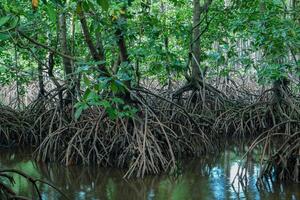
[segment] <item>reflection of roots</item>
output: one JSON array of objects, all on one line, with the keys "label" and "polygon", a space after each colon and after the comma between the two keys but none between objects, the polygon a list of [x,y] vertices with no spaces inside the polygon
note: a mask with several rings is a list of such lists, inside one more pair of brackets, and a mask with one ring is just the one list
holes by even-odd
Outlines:
[{"label": "reflection of roots", "polygon": [[37,199],[42,200],[42,195],[38,186],[39,183],[41,183],[49,186],[56,190],[59,193],[66,199],[70,199],[64,195],[57,187],[40,179],[35,179],[35,178],[28,175],[21,171],[13,169],[8,169],[6,170],[0,170],[0,198],[3,200],[26,200],[30,198],[20,196],[17,194],[11,189],[13,184],[15,183],[13,176],[9,175],[12,173],[16,174],[25,179],[31,184],[33,189],[32,192],[32,198],[36,198],[34,197],[37,196]]},{"label": "reflection of roots", "polygon": [[254,151],[252,150],[261,148],[261,153],[259,159],[261,165],[260,178],[271,173],[274,169],[279,179],[292,179],[299,182],[300,158],[300,136],[299,132],[300,128],[300,100],[282,91],[283,95],[279,101],[275,101],[274,98],[265,98],[249,106],[241,108],[237,110],[232,109],[226,112],[218,118],[215,124],[215,129],[217,129],[226,133],[244,137],[251,136],[256,136],[256,138],[249,149],[246,155],[249,158]]},{"label": "reflection of roots", "polygon": [[270,175],[274,169],[276,174],[279,179],[290,179],[299,182],[300,178],[299,174],[300,166],[300,132],[291,132],[287,129],[286,132],[279,132],[273,131],[281,127],[294,127],[300,128],[300,121],[291,120],[291,121],[282,122],[275,126],[271,129],[260,135],[252,144],[250,148],[246,154],[250,154],[255,148],[262,147],[260,162],[262,166],[259,177],[261,181],[263,176]]},{"label": "reflection of roots", "polygon": [[144,103],[138,104],[139,111],[137,115],[131,118],[125,118],[119,117],[115,119],[110,119],[104,109],[100,108],[96,108],[90,109],[83,113],[79,121],[73,122],[59,126],[51,122],[50,130],[53,126],[57,127],[51,132],[49,132],[36,151],[37,158],[46,161],[59,161],[68,165],[78,163],[88,164],[93,163],[106,166],[116,166],[129,169],[125,176],[129,177],[134,174],[139,177],[143,176],[150,173],[157,173],[175,167],[176,158],[182,155],[189,155],[202,153],[211,146],[205,134],[197,131],[199,127],[192,122],[184,111],[168,113],[163,109],[152,109]]},{"label": "reflection of roots", "polygon": [[214,152],[221,141],[217,134],[222,135],[239,136],[243,138],[256,137],[247,154],[249,159],[252,152],[263,144],[259,159],[262,165],[261,176],[271,173],[273,169],[281,179],[288,178],[299,182],[300,152],[300,100],[283,89],[271,89],[265,92],[255,103],[248,105],[242,103],[233,105],[222,93],[211,87],[201,85],[197,87],[188,85],[174,93],[172,100],[143,88],[137,88],[131,91],[132,99],[129,104],[139,110],[134,117],[118,117],[114,119],[110,118],[105,109],[98,107],[93,107],[83,112],[79,120],[75,121],[71,118],[72,107],[53,106],[50,102],[41,101],[34,104],[23,112],[18,112],[2,106],[0,118],[0,129],[1,145],[8,146],[14,143],[21,144],[39,145],[35,152],[37,159],[45,161],[58,161],[68,165],[80,163],[87,164],[94,163],[104,166],[114,166],[128,169],[125,177],[135,176],[142,177],[146,174],[157,173],[171,169],[176,169],[176,162],[177,158],[195,155],[200,155],[206,152]]}]

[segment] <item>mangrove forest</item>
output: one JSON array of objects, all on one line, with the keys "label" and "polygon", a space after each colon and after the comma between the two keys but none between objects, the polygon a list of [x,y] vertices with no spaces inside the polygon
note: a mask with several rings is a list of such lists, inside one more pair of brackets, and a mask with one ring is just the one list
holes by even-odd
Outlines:
[{"label": "mangrove forest", "polygon": [[267,199],[300,199],[300,0],[31,0],[0,0],[0,200],[68,200],[109,200],[126,199],[130,200]]}]

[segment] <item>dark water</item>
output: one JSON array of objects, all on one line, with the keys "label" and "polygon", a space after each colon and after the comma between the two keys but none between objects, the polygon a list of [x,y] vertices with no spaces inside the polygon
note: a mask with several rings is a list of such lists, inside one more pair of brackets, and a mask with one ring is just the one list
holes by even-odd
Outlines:
[{"label": "dark water", "polygon": [[[176,175],[149,176],[143,179],[132,179],[126,180],[122,178],[125,171],[95,167],[78,166],[66,167],[55,164],[49,164],[37,163],[32,160],[30,154],[23,151],[18,151],[14,152],[6,150],[0,150],[0,168],[12,168],[19,169],[36,178],[40,178],[54,184],[58,187],[72,200],[153,200],[187,200],[240,199],[273,199],[271,200],[284,199],[300,200],[300,184],[286,183],[272,183],[272,177],[266,186],[259,189],[256,186],[256,178],[259,172],[259,165],[250,162],[247,173],[248,183],[246,187],[242,187],[237,181],[231,184],[238,169],[238,164],[241,158],[243,150],[237,147],[229,146],[219,155],[213,155],[192,160],[186,161],[179,165]],[[32,192],[32,186],[23,178],[14,174],[15,181],[14,190],[20,194],[31,196]],[[65,199],[56,192],[48,186],[40,184],[39,188],[41,192],[44,200],[52,200]]]}]

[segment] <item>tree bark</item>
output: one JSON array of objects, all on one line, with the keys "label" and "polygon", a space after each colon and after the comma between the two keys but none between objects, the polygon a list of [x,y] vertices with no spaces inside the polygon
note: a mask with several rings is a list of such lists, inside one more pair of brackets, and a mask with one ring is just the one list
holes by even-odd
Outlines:
[{"label": "tree bark", "polygon": [[200,65],[200,42],[200,38],[197,39],[198,35],[200,35],[200,14],[201,16],[200,7],[200,0],[193,0],[193,24],[192,43],[193,41],[192,48],[192,61],[191,63],[192,67],[191,74],[191,78],[194,80],[199,80],[201,76]]},{"label": "tree bark", "polygon": [[[71,59],[64,57],[63,58],[63,63],[66,81],[67,87],[68,88],[66,98],[65,104],[67,105],[73,102],[74,98],[75,88],[75,84],[73,83],[77,82],[74,80],[74,70],[73,68]],[[62,53],[68,55],[70,55],[70,50],[67,41],[67,33],[66,18],[65,13],[61,13],[59,16],[59,41]]]},{"label": "tree bark", "polygon": [[201,7],[200,2],[200,0],[193,0],[193,23],[192,40],[192,44],[191,68],[192,66],[191,73],[191,77],[192,81],[200,81],[202,78],[203,74],[200,69],[201,57],[201,30],[200,31],[201,16],[203,13],[208,11],[208,9],[212,2],[212,0],[206,0],[206,1]]},{"label": "tree bark", "polygon": [[[133,68],[132,68],[127,49],[125,37],[125,32],[119,24],[116,24],[117,27],[116,28],[115,35],[117,40],[117,44],[120,52],[120,65],[122,65],[122,63],[126,63],[127,67],[128,67],[127,72],[133,72]],[[125,80],[127,81],[124,81],[125,86],[130,89],[131,87],[131,81],[129,80]],[[126,19],[124,14],[122,14],[118,20],[123,20],[125,21]],[[129,98],[128,94],[125,95],[127,99]],[[122,9],[126,10],[126,8],[124,8]]]},{"label": "tree bark", "polygon": [[39,91],[38,98],[41,98],[45,96],[45,91],[44,82],[43,73],[43,69],[42,69],[43,67],[41,63],[38,63],[38,77]]},{"label": "tree bark", "polygon": [[[92,37],[90,33],[85,15],[83,11],[83,8],[81,7],[78,12],[79,18],[81,24],[82,30],[84,37],[86,43],[93,58],[95,62],[105,61],[104,54],[104,52],[98,52],[97,47],[94,45]],[[108,75],[109,74],[107,69],[106,68],[104,63],[100,63],[98,66],[98,70],[99,69],[101,74],[106,75]]]},{"label": "tree bark", "polygon": [[121,63],[124,62],[130,63],[129,62],[129,58],[128,56],[126,43],[123,31],[118,27],[115,33],[115,34],[117,38],[117,42],[120,52]]}]

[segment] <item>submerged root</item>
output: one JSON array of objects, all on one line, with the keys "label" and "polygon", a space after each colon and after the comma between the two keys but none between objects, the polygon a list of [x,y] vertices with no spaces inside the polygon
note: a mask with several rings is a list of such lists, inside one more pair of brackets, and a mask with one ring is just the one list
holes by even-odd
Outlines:
[{"label": "submerged root", "polygon": [[[215,128],[221,131],[225,130],[227,134],[231,132],[235,135],[246,137],[251,136],[256,136],[256,138],[250,147],[245,157],[248,160],[255,149],[260,152],[259,160],[261,167],[259,178],[261,183],[264,177],[274,173],[278,179],[290,179],[299,182],[300,158],[300,102],[298,98],[287,94],[282,91],[283,95],[279,102],[271,98],[259,101],[249,106],[242,108],[237,111],[231,110],[220,116],[215,125]],[[240,179],[243,179],[246,170],[242,169],[247,167],[247,162],[242,165],[238,175]]]},{"label": "submerged root", "polygon": [[249,155],[256,148],[262,146],[261,150],[262,156],[260,157],[260,161],[261,169],[259,177],[260,180],[265,176],[272,174],[274,172],[277,177],[282,180],[287,179],[293,180],[299,182],[300,178],[299,174],[300,166],[300,131],[294,132],[274,132],[278,127],[283,125],[291,127],[300,126],[300,121],[293,120],[281,123],[257,137],[248,150],[247,155]]},{"label": "submerged root", "polygon": [[66,107],[62,110],[60,106],[55,102],[48,101],[39,99],[22,112],[15,111],[8,108],[2,109],[3,114],[0,118],[1,123],[0,130],[1,141],[5,145],[9,145],[16,141],[19,144],[27,144],[31,146],[38,146],[34,155],[38,160],[47,161],[58,161],[66,165],[70,165],[80,163],[85,164],[89,164],[93,163],[104,166],[113,166],[129,169],[125,175],[127,177],[134,175],[142,178],[145,174],[156,173],[176,168],[176,160],[179,158],[194,155],[200,155],[207,151],[212,152],[214,148],[208,135],[209,131],[210,120],[183,107],[159,95],[145,91],[131,92],[134,97],[135,101],[130,103],[139,110],[134,116],[128,117],[124,117],[118,116],[114,118],[109,117],[107,111],[101,107],[93,107],[83,112],[79,120],[72,119],[73,107]]}]

